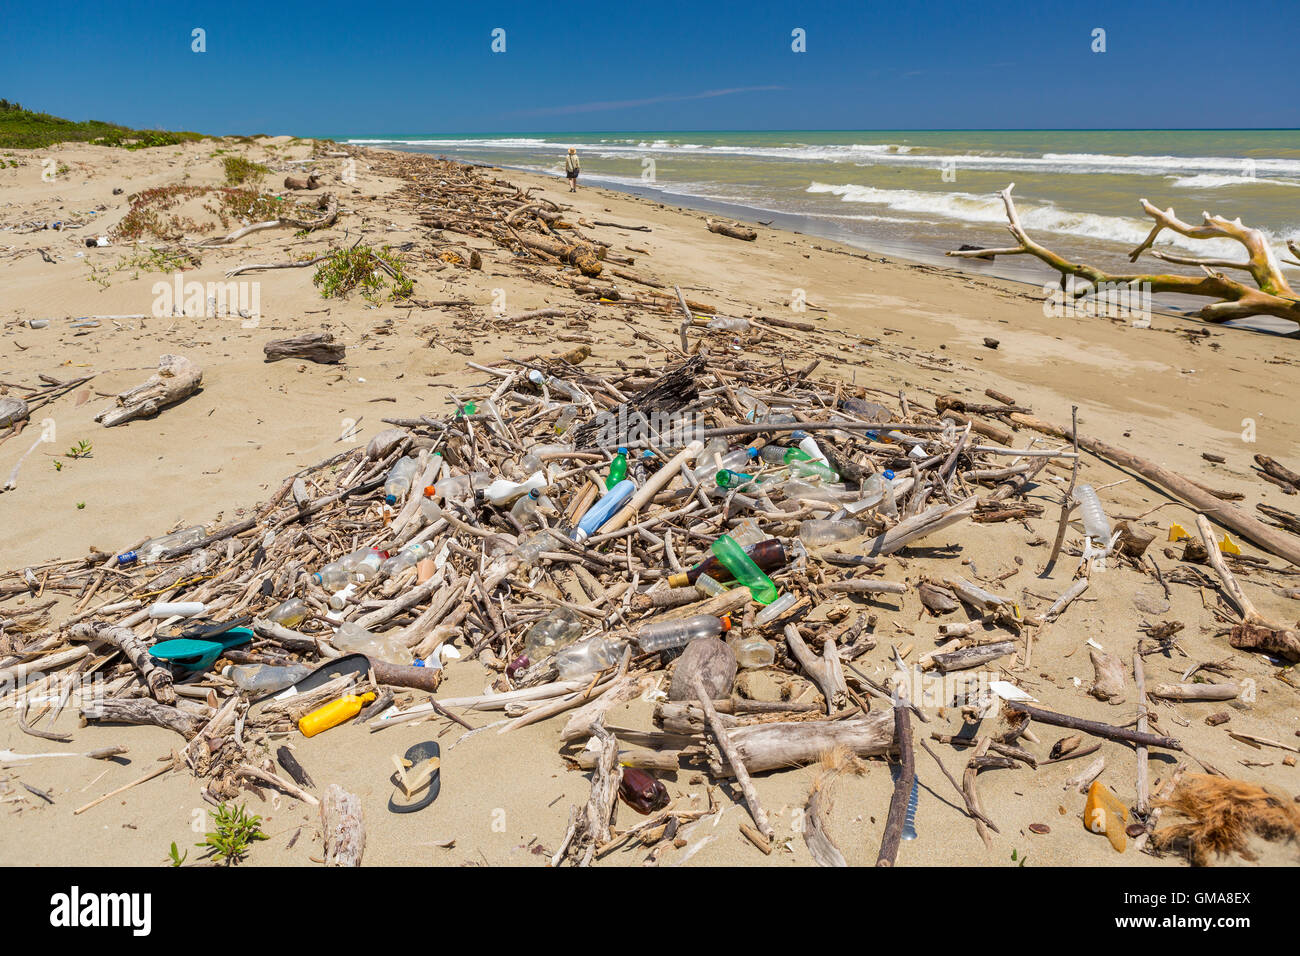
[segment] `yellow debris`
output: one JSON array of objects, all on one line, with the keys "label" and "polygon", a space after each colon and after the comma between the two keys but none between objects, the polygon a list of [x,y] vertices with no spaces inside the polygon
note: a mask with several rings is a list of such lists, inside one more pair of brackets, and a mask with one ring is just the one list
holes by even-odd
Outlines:
[{"label": "yellow debris", "polygon": [[1229,535],[1225,532],[1223,540],[1219,544],[1219,549],[1222,553],[1234,555],[1239,555],[1242,553],[1240,547],[1233,541]]},{"label": "yellow debris", "polygon": [[1127,843],[1126,828],[1128,819],[1126,807],[1099,781],[1094,781],[1090,786],[1084,812],[1084,823],[1086,828],[1094,833],[1105,834],[1117,852],[1124,852]]},{"label": "yellow debris", "polygon": [[1190,537],[1186,530],[1182,526],[1175,522],[1171,522],[1168,540],[1171,542],[1176,542]]}]

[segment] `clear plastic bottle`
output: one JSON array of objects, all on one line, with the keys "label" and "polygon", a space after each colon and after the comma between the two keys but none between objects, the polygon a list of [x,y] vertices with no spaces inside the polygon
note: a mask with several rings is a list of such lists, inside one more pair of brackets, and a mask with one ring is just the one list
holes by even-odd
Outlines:
[{"label": "clear plastic bottle", "polygon": [[728,317],[718,316],[708,322],[707,328],[714,330],[733,332],[745,331],[751,327],[751,323],[747,319],[736,317]]},{"label": "clear plastic bottle", "polygon": [[755,627],[762,627],[778,618],[797,602],[797,596],[790,592],[786,592],[756,615],[754,621]]},{"label": "clear plastic bottle", "polygon": [[728,452],[715,459],[714,455],[709,455],[706,460],[702,452],[699,460],[701,464],[696,467],[693,472],[697,482],[711,483],[719,471],[741,471],[749,466],[753,459],[757,457],[759,453],[757,449],[750,447],[745,447]]},{"label": "clear plastic bottle", "polygon": [[618,664],[626,647],[625,642],[597,636],[561,649],[553,656],[560,678],[564,680],[577,678],[600,671]]},{"label": "clear plastic bottle", "polygon": [[318,572],[312,575],[313,580],[327,591],[331,593],[340,591],[348,585],[350,581],[349,571],[342,561],[332,561],[321,567]]},{"label": "clear plastic bottle", "polygon": [[866,524],[852,519],[830,520],[811,519],[799,523],[798,536],[807,548],[816,548],[857,538],[866,534],[869,529]]},{"label": "clear plastic bottle", "polygon": [[572,444],[564,443],[553,443],[551,444],[535,444],[529,447],[520,461],[520,467],[525,474],[531,474],[548,466],[541,456],[574,450]]},{"label": "clear plastic bottle", "polygon": [[554,430],[557,435],[561,435],[568,431],[570,427],[579,414],[579,409],[575,404],[565,405],[555,423]]},{"label": "clear plastic bottle", "polygon": [[288,599],[269,611],[265,616],[267,620],[288,628],[294,628],[301,624],[310,613],[310,609],[302,599],[296,597]]},{"label": "clear plastic bottle", "polygon": [[1112,533],[1110,523],[1096,492],[1090,484],[1077,485],[1073,498],[1078,502],[1085,531],[1089,537],[1104,545],[1108,544]]},{"label": "clear plastic bottle", "polygon": [[394,577],[408,568],[412,568],[422,559],[430,554],[432,550],[432,542],[421,542],[407,545],[381,563],[378,570],[379,578],[384,579]]},{"label": "clear plastic bottle", "polygon": [[531,370],[528,374],[529,381],[540,387],[544,385],[551,391],[558,392],[576,402],[584,402],[585,398],[580,389],[564,380],[544,373],[539,370]]},{"label": "clear plastic bottle", "polygon": [[516,554],[522,567],[530,567],[535,565],[543,552],[552,551],[561,551],[565,548],[563,543],[554,532],[544,529],[521,540],[516,550]]},{"label": "clear plastic bottle", "polygon": [[442,509],[439,499],[440,496],[437,485],[430,485],[423,488],[420,512],[425,524],[430,524],[436,521],[441,517]]},{"label": "clear plastic bottle", "polygon": [[148,564],[157,561],[166,551],[181,547],[197,544],[203,541],[207,536],[205,528],[201,525],[192,527],[151,539],[136,549],[136,553],[141,563]]},{"label": "clear plastic bottle", "polygon": [[387,662],[402,665],[411,665],[414,659],[410,650],[394,638],[375,634],[353,622],[344,622],[338,626],[332,641],[336,648],[346,653],[358,653]]},{"label": "clear plastic bottle", "polygon": [[386,477],[383,490],[386,502],[391,505],[405,498],[410,492],[411,484],[418,466],[418,460],[409,456],[400,458],[395,463]]},{"label": "clear plastic bottle", "polygon": [[840,475],[828,465],[820,461],[808,460],[794,460],[788,463],[791,473],[796,476],[803,477],[816,477],[824,483],[832,484],[840,482]]},{"label": "clear plastic bottle", "polygon": [[729,618],[710,615],[696,615],[688,618],[649,623],[637,630],[635,639],[643,652],[650,653],[683,646],[698,638],[717,637],[730,629],[731,623]]},{"label": "clear plastic bottle", "polygon": [[[830,520],[838,520],[849,515],[856,515],[876,508],[885,503],[887,498],[893,499],[894,471],[887,470],[882,473],[873,474],[861,483],[862,498],[848,503],[838,512]],[[893,511],[896,513],[896,503]]]},{"label": "clear plastic bottle", "polygon": [[382,564],[386,559],[385,553],[377,549],[371,548],[351,563],[350,570],[353,580],[360,582],[365,582],[373,579],[379,574],[379,570]]},{"label": "clear plastic bottle", "polygon": [[527,633],[525,639],[525,653],[534,664],[577,640],[584,630],[583,620],[574,612],[566,608],[560,608],[533,624]]},{"label": "clear plastic bottle", "polygon": [[312,668],[303,664],[280,666],[264,664],[226,666],[221,673],[229,679],[241,690],[247,693],[273,693],[289,687],[301,680],[312,672]]},{"label": "clear plastic bottle", "polygon": [[694,583],[696,588],[704,595],[710,597],[723,593],[727,590],[718,580],[707,574],[701,574],[696,578]]}]

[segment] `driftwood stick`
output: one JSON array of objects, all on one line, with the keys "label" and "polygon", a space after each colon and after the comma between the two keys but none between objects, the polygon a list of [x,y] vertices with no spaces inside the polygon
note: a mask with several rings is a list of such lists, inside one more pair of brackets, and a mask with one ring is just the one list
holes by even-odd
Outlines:
[{"label": "driftwood stick", "polygon": [[326,790],[324,799],[320,804],[320,815],[324,848],[325,865],[337,867],[356,867],[360,865],[365,846],[366,834],[360,797],[344,790],[338,784],[330,784]]},{"label": "driftwood stick", "polygon": [[1007,701],[1006,706],[1012,710],[1027,714],[1034,720],[1047,724],[1082,731],[1098,737],[1115,741],[1122,741],[1170,750],[1180,751],[1184,748],[1179,741],[1173,738],[1144,733],[1099,722],[1044,710],[1016,701]]},{"label": "driftwood stick", "polygon": [[[1145,745],[1139,744],[1136,749],[1137,763],[1137,813],[1145,818],[1150,804],[1148,750]],[[1133,657],[1133,668],[1138,700],[1138,713],[1137,730],[1142,733],[1147,733],[1149,729],[1148,708],[1147,704],[1144,663],[1141,654],[1135,650]]]},{"label": "driftwood stick", "polygon": [[973,813],[977,832],[987,848],[991,848],[992,839],[983,821],[987,818],[980,804],[976,787],[976,780],[978,773],[978,761],[985,756],[992,739],[986,735],[982,735],[978,738],[975,750],[970,759],[964,772],[962,790],[968,806],[978,811],[978,815]]},{"label": "driftwood stick", "polygon": [[880,849],[876,863],[877,867],[891,867],[895,864],[915,775],[915,761],[909,712],[905,704],[899,703],[893,707],[894,733],[900,757],[900,772],[892,794]]},{"label": "driftwood stick", "polygon": [[148,724],[175,731],[188,740],[197,732],[201,721],[174,707],[146,698],[117,698],[93,701],[80,711],[82,719],[91,722],[138,724]]},{"label": "driftwood stick", "polygon": [[174,704],[176,699],[170,672],[156,664],[150,654],[144,640],[128,627],[110,624],[102,621],[87,621],[75,625],[68,631],[73,640],[102,641],[121,650],[142,676],[152,696],[161,704]]},{"label": "driftwood stick", "polygon": [[726,729],[722,724],[701,677],[696,673],[693,682],[693,688],[720,749],[730,765],[745,799],[752,818],[761,833],[769,840],[774,839],[774,831],[767,819],[742,758],[731,743]]}]

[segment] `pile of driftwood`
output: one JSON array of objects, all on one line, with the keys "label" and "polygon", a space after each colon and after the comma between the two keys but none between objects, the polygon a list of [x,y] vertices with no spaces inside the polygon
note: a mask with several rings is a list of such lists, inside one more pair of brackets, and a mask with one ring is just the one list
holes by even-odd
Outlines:
[{"label": "pile of driftwood", "polygon": [[[626,769],[675,771],[694,766],[736,784],[753,819],[745,834],[769,852],[775,835],[750,776],[830,759],[809,800],[806,839],[819,863],[843,863],[823,817],[826,787],[858,758],[897,756],[901,765],[879,861],[892,864],[902,835],[915,769],[914,722],[928,720],[907,679],[877,682],[855,663],[884,640],[893,668],[958,675],[1030,661],[1035,631],[1055,622],[1088,586],[1091,563],[1101,559],[1169,584],[1145,552],[1153,535],[1139,523],[1118,523],[1106,557],[1091,556],[1068,531],[1081,447],[1146,474],[1156,466],[1038,419],[1004,394],[979,407],[949,398],[926,410],[903,396],[813,377],[815,363],[797,372],[724,347],[734,331],[699,329],[683,303],[682,355],[662,372],[584,364],[591,350],[473,368],[484,377],[449,414],[387,419],[392,428],[284,480],[271,499],[148,563],[121,559],[135,547],[0,574],[0,706],[15,706],[26,733],[58,738],[36,724],[76,705],[87,722],[158,724],[184,738],[171,759],[135,784],[173,770],[204,776],[211,800],[266,786],[315,805],[320,799],[283,746],[301,715],[347,691],[378,695],[359,718],[376,731],[416,720],[449,720],[476,731],[468,717],[501,710],[500,734],[565,714],[561,738],[574,765],[592,771],[591,799],[574,810],[553,861],[589,862],[634,838],[663,852],[684,826],[710,811],[669,806],[621,833],[612,829],[614,811]],[[248,615],[258,640],[222,655],[229,663],[321,663],[342,654],[334,642],[345,621],[427,663],[417,667],[372,655],[370,672],[255,708],[218,670],[173,671],[148,653],[170,621],[149,616],[157,602],[202,603],[204,616],[221,622]],[[1019,743],[1032,721],[1138,747],[1143,836],[1155,822],[1144,769],[1148,748],[1182,749],[1178,741],[1150,730],[1145,697],[1179,700],[1235,697],[1228,683],[1145,684],[1140,653],[1132,663],[1143,701],[1136,728],[1080,719],[976,687],[946,702],[977,720],[1001,706],[1009,733],[934,737],[967,753],[962,782],[944,770],[982,836],[997,825],[975,788],[981,770],[1082,756],[1092,751],[1067,737],[1048,758],[1035,757]],[[998,584],[957,563],[962,524],[1039,521],[1052,545],[1049,566],[1066,554],[1082,557],[1074,583],[1040,614],[1027,615]],[[769,620],[749,588],[727,579],[715,594],[680,580],[725,533],[745,542],[778,539],[785,558],[768,572],[789,606]],[[1296,633],[1256,612],[1233,573],[1267,573],[1261,562],[1225,558],[1205,517],[1197,527],[1205,561],[1239,611],[1231,644],[1300,661]],[[511,242],[556,226],[545,207],[463,172],[464,206],[437,214]],[[582,638],[623,641],[617,664],[560,680],[552,657],[531,660],[524,649],[530,627],[563,608],[581,623]],[[875,601],[901,602],[910,593],[936,620],[964,608],[966,620],[941,623],[938,645],[917,655],[876,635]],[[395,575],[356,582],[345,596],[326,592],[311,573],[367,546],[393,553],[419,543],[424,557]],[[1215,521],[1295,563],[1297,540],[1182,479],[1152,471],[1150,477],[1194,505],[1206,495]],[[730,616],[730,634],[655,653],[642,653],[636,636],[648,623],[702,615]],[[627,448],[634,496],[582,541],[570,533],[606,491],[606,479],[619,446]],[[493,674],[490,693],[456,700],[436,696],[446,669],[472,660]],[[656,732],[615,730],[604,723],[611,708],[647,693],[658,696]],[[531,510],[491,502],[485,489],[496,479],[521,482],[540,472],[545,485]],[[899,554],[925,540],[951,562],[918,580],[898,580]],[[794,447],[810,437],[835,475],[791,474],[783,456],[760,451]],[[1068,486],[1056,514],[1025,498],[1047,469]],[[747,446],[760,450],[742,480],[716,481],[720,454]],[[396,461],[414,457],[413,493],[389,504],[382,488]],[[738,640],[766,640],[773,662],[759,669],[740,667]],[[1095,652],[1099,695],[1124,683],[1123,663]],[[472,475],[432,516],[418,490]],[[310,613],[291,629],[265,616],[293,596],[304,600]],[[893,473],[889,500],[845,513],[887,469]],[[328,818],[359,822],[346,792],[331,795]],[[364,839],[343,831],[330,838],[356,863]],[[740,693],[760,671],[782,691]],[[1012,427],[1050,434],[1013,446]],[[1171,632],[1153,634],[1151,648],[1169,647]],[[1198,570],[1188,583],[1214,584]]]}]

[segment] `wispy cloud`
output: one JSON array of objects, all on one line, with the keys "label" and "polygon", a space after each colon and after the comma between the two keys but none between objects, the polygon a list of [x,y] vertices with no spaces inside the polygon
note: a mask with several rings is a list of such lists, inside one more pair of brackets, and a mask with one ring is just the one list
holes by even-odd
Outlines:
[{"label": "wispy cloud", "polygon": [[691,94],[669,95],[630,100],[595,102],[543,108],[521,111],[519,115],[556,115],[604,111],[631,108],[662,103],[706,99],[745,93],[784,90],[784,86],[767,85],[710,90]]}]

